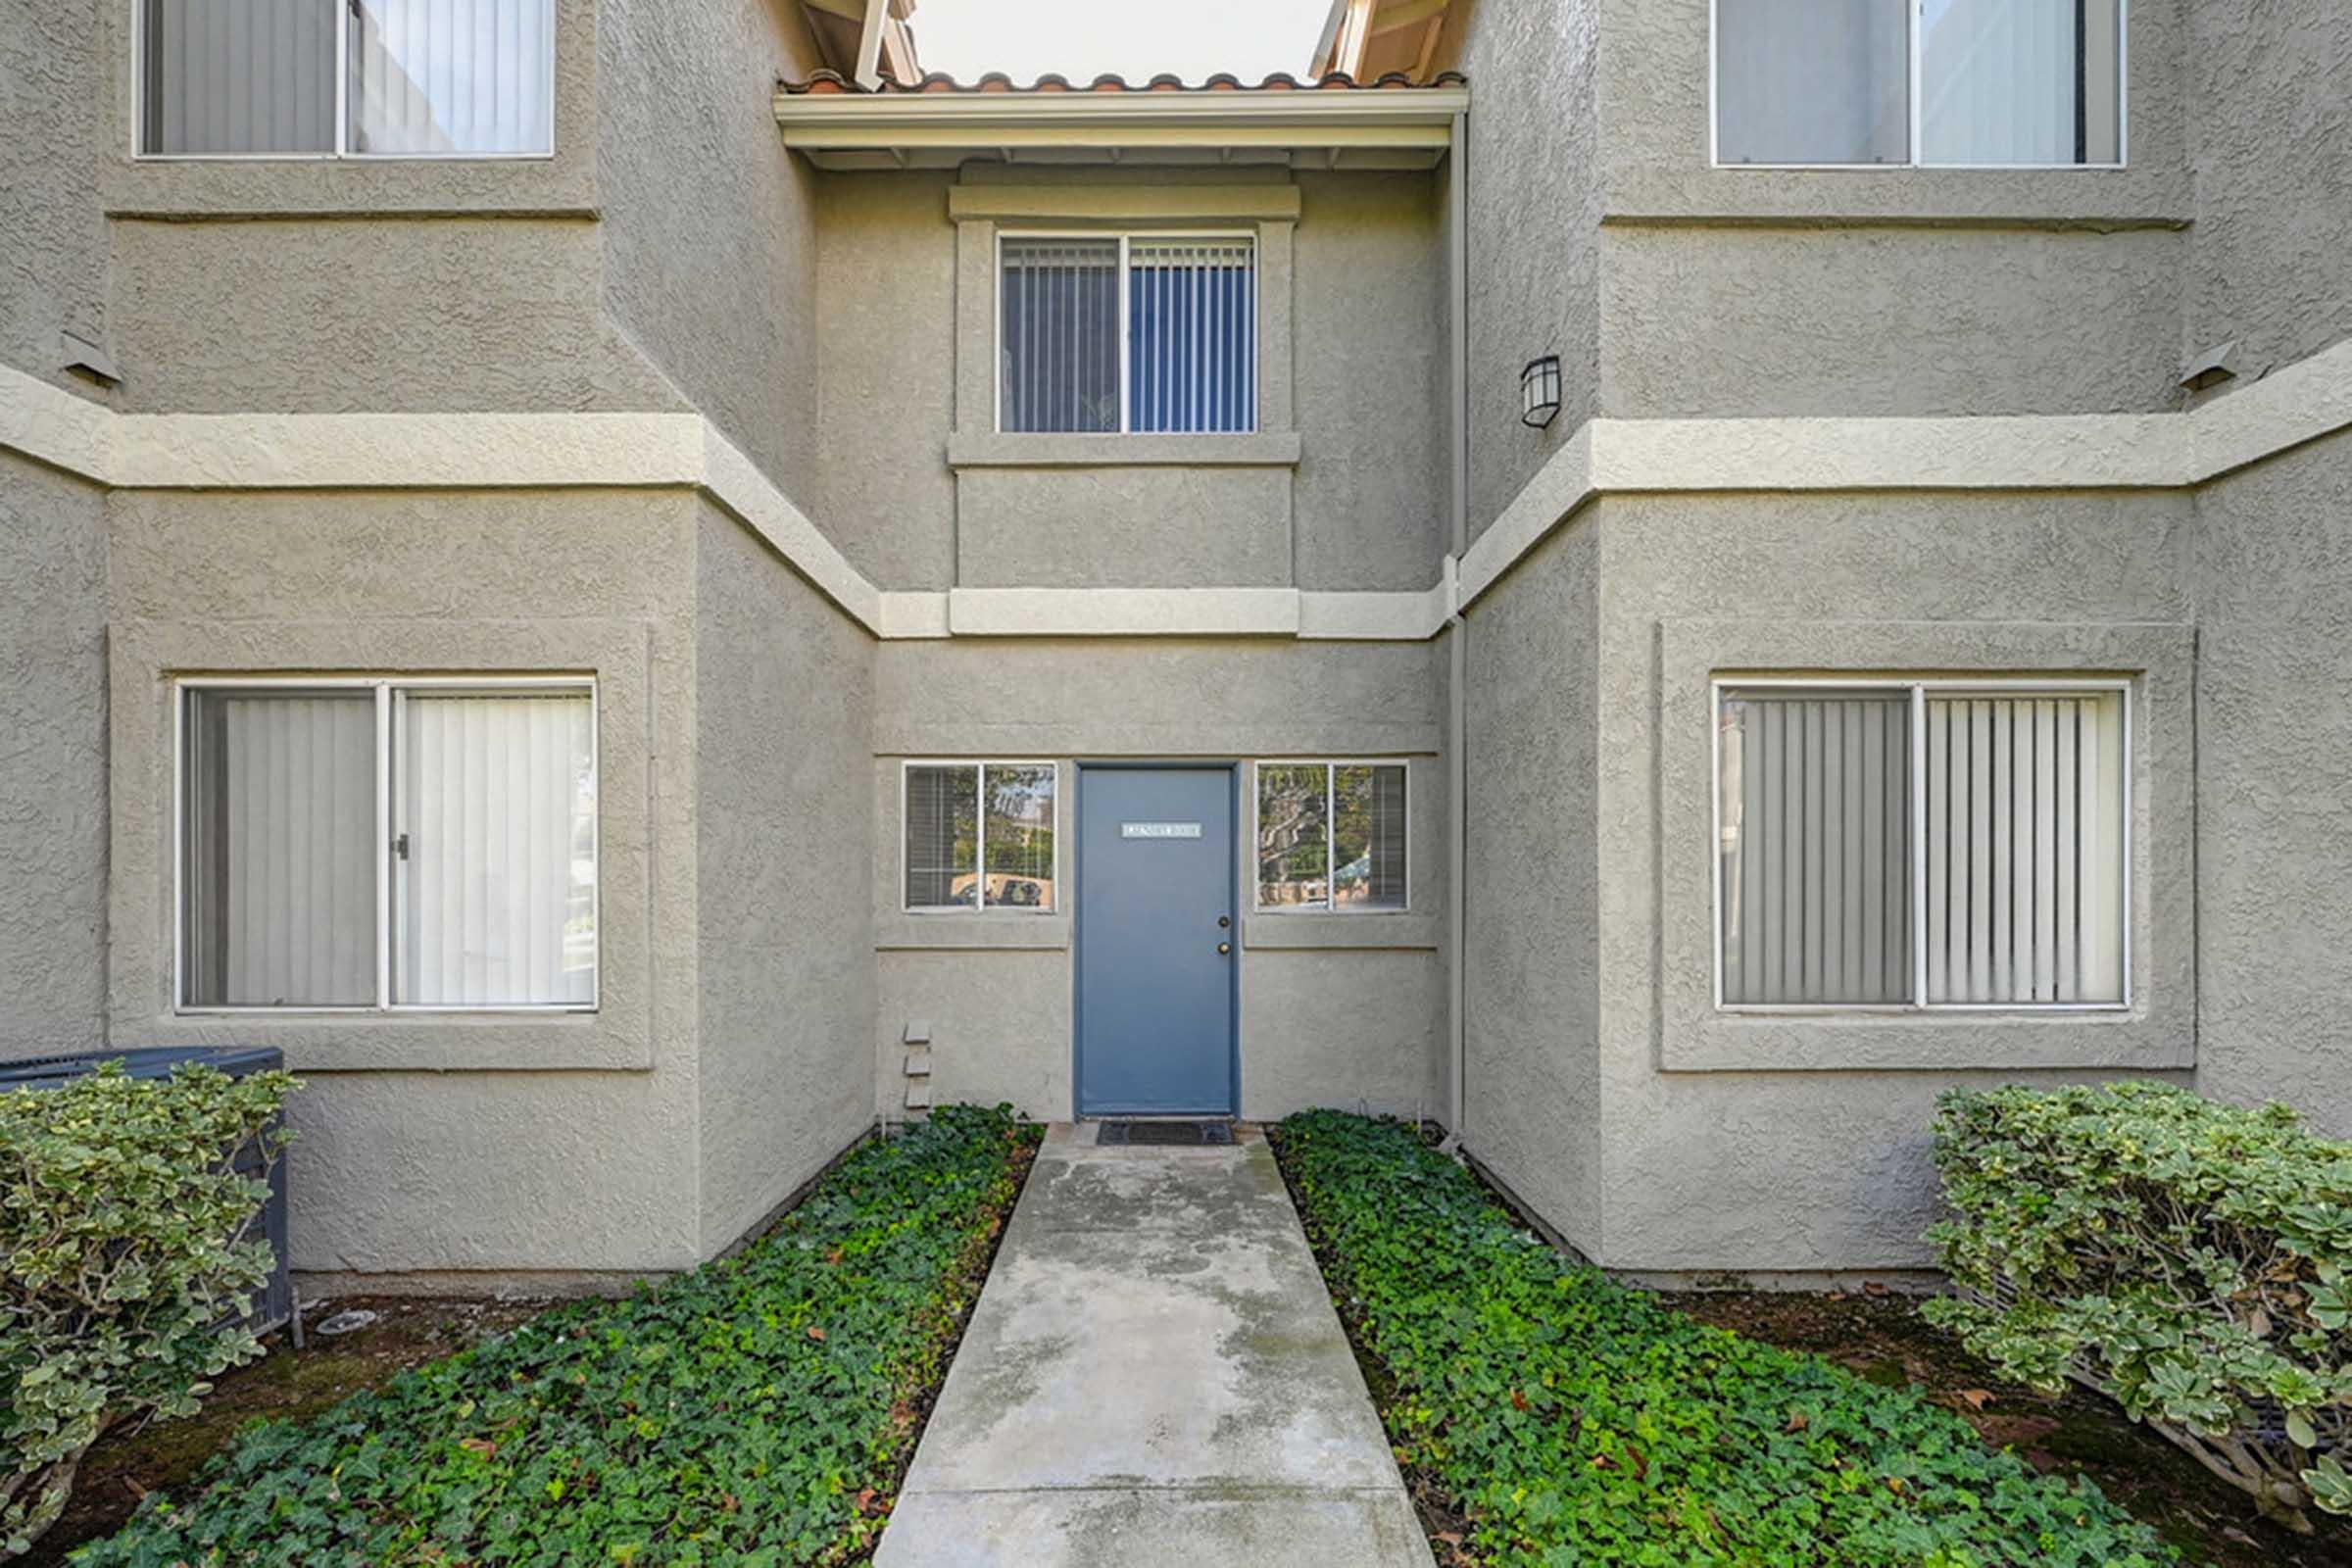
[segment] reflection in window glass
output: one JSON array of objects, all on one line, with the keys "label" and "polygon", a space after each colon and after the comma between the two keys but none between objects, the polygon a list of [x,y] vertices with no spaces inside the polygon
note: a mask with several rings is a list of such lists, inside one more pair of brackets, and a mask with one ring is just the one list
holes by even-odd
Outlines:
[{"label": "reflection in window glass", "polygon": [[1257,808],[1258,906],[1272,908],[1328,906],[1331,840],[1327,831],[1329,771],[1325,764],[1261,764],[1257,769]]},{"label": "reflection in window glass", "polygon": [[1333,900],[1336,907],[1401,908],[1405,906],[1405,768],[1399,764],[1335,767],[1334,772],[1333,857]]},{"label": "reflection in window glass", "polygon": [[551,0],[359,0],[351,8],[351,150],[355,153],[421,156],[545,154],[552,149],[551,58],[553,24]]},{"label": "reflection in window glass", "polygon": [[984,895],[987,906],[1048,910],[1054,906],[1054,766],[1048,764],[990,764],[984,769],[987,808],[984,837],[987,864]]},{"label": "reflection in window glass", "polygon": [[906,771],[905,855],[906,903],[908,908],[971,907],[977,905],[978,769],[975,764],[911,766]]}]

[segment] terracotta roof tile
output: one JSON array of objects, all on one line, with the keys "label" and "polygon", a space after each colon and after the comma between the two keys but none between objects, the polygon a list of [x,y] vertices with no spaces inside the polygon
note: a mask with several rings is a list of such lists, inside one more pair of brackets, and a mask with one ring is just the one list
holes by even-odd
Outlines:
[{"label": "terracotta roof tile", "polygon": [[1047,74],[1026,84],[1016,83],[1007,74],[991,72],[968,83],[942,73],[929,73],[913,83],[884,82],[875,89],[865,89],[831,70],[818,70],[805,79],[783,79],[778,84],[785,93],[817,95],[846,94],[1030,93],[1262,92],[1301,90],[1355,91],[1462,85],[1467,79],[1456,72],[1444,72],[1421,81],[1402,72],[1394,72],[1360,84],[1342,72],[1303,81],[1286,73],[1275,73],[1252,84],[1230,74],[1218,73],[1196,84],[1169,74],[1159,74],[1137,85],[1114,74],[1102,74],[1082,86],[1057,74]]}]

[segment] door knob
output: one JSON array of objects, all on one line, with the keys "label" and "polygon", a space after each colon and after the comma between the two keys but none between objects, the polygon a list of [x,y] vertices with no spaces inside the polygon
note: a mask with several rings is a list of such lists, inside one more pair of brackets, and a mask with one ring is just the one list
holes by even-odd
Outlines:
[{"label": "door knob", "polygon": [[1220,955],[1229,955],[1231,951],[1231,946],[1229,942],[1220,942],[1217,946],[1217,953]]}]

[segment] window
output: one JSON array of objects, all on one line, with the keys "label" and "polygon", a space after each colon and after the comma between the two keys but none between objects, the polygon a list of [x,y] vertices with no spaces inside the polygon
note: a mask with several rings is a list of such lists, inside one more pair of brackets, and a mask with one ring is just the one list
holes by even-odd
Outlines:
[{"label": "window", "polygon": [[994,909],[1050,912],[1054,909],[1056,859],[1054,803],[1056,768],[1052,762],[906,763],[903,771],[904,903],[908,910]]},{"label": "window", "polygon": [[597,1004],[597,836],[594,689],[583,680],[184,682],[179,692],[179,1004],[189,1008],[591,1008]]},{"label": "window", "polygon": [[2121,166],[2123,155],[2123,0],[1714,0],[1715,162],[1800,166],[1905,165],[1986,167]]},{"label": "window", "polygon": [[1976,684],[1857,682],[1850,685],[1720,683],[1717,693],[1719,1003],[1726,1007],[2115,1007],[2127,1004],[2128,691],[2119,683]]},{"label": "window", "polygon": [[140,153],[151,156],[544,156],[552,151],[553,0],[139,0]]},{"label": "window", "polygon": [[1256,426],[1256,281],[1254,245],[1249,238],[1153,236],[1006,237],[1001,251],[999,428],[1026,432],[1250,432]]},{"label": "window", "polygon": [[1406,767],[1400,763],[1310,762],[1261,762],[1256,765],[1257,909],[1273,911],[1326,910],[1335,912],[1391,911],[1406,908]]}]

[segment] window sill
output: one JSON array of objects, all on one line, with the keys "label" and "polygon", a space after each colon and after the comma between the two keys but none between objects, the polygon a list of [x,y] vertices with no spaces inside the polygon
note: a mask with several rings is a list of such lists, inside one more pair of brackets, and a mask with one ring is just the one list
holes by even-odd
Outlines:
[{"label": "window sill", "polygon": [[287,156],[212,157],[146,155],[121,157],[104,169],[102,198],[108,218],[174,220],[325,217],[596,218],[599,214],[597,171],[583,148],[567,146],[552,154],[491,157]]},{"label": "window sill", "polygon": [[1059,951],[1070,947],[1070,918],[1065,914],[941,910],[921,913],[902,911],[881,917],[876,923],[874,946],[877,952],[974,951]]},{"label": "window sill", "polygon": [[957,431],[949,437],[949,467],[1081,467],[1196,466],[1271,467],[1295,466],[1300,459],[1300,437],[1295,432],[1214,433],[1070,433]]},{"label": "window sill", "polygon": [[2157,1071],[2194,1067],[2194,1038],[2179,1008],[2163,1014],[2102,1007],[2064,1012],[1918,1010],[1903,1012],[1836,1010],[1755,1013],[1720,1012],[1680,1024],[1670,1019],[1661,1041],[1659,1066],[1667,1072],[1774,1071],[2012,1071],[2038,1069]]},{"label": "window sill", "polygon": [[225,1044],[275,1047],[284,1053],[287,1069],[300,1073],[418,1071],[645,1071],[654,1066],[651,1043],[642,1030],[631,1033],[609,1013],[566,1009],[434,1011],[363,1009],[354,1011],[286,1013],[225,1012],[169,1014],[142,1021],[117,1020],[113,1035],[117,1045],[174,1046]]},{"label": "window sill", "polygon": [[1603,204],[1603,223],[1634,225],[1775,223],[1816,226],[1983,226],[2106,230],[2185,228],[2194,213],[2184,173],[2142,167],[1976,168],[1896,165],[1836,166],[1717,165],[1704,167],[1642,164],[1621,168],[1608,181]]},{"label": "window sill", "polygon": [[1437,951],[1442,943],[1437,918],[1407,910],[1369,910],[1357,913],[1299,911],[1253,911],[1244,918],[1243,941],[1245,951],[1296,951],[1340,950]]}]

